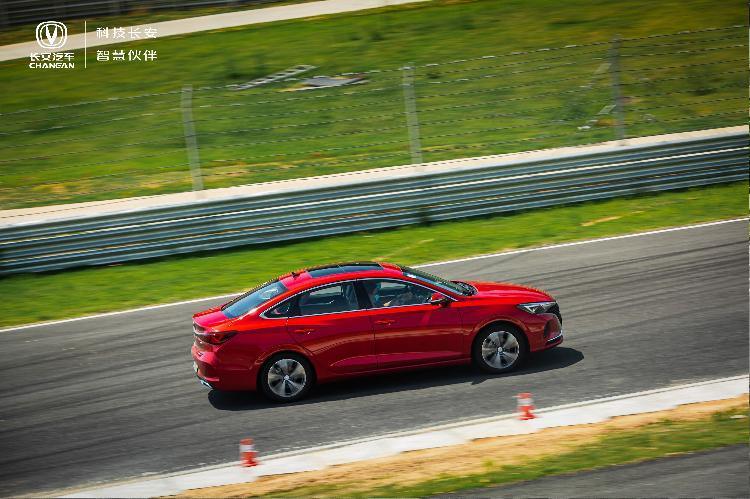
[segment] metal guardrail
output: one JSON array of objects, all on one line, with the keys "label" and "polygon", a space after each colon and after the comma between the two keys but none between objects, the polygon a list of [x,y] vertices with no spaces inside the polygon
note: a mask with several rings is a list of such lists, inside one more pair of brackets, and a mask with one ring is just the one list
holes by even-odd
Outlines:
[{"label": "metal guardrail", "polygon": [[748,179],[748,136],[746,132],[729,132],[709,137],[621,150],[614,147],[607,152],[550,160],[488,166],[449,172],[307,190],[197,203],[95,217],[55,221],[0,229],[0,274],[56,270],[80,266],[108,264],[210,250],[402,226],[429,221],[439,221],[580,202],[635,194],[744,180]]}]

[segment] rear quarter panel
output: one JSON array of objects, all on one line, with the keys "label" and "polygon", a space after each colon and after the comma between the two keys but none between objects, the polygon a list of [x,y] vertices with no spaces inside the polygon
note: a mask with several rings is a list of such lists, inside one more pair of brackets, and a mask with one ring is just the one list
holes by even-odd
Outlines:
[{"label": "rear quarter panel", "polygon": [[285,319],[272,319],[252,318],[233,324],[234,329],[239,333],[218,349],[215,353],[225,369],[236,372],[248,381],[247,389],[256,389],[257,377],[261,366],[268,358],[280,351],[293,351],[309,358],[309,353],[294,342],[287,332]]}]

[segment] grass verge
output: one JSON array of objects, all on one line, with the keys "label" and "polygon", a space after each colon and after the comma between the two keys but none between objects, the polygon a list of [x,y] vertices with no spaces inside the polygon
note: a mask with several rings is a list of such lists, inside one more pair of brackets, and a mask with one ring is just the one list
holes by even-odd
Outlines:
[{"label": "grass verge", "polygon": [[[746,122],[747,38],[742,27],[645,39],[650,35],[746,24],[746,5],[740,1],[685,0],[598,2],[587,0],[436,0],[351,13],[253,25],[89,49],[86,70],[82,51],[76,51],[76,68],[63,70],[29,69],[29,59],[0,62],[0,205],[3,209],[118,198],[191,190],[192,182],[186,156],[180,97],[182,84],[193,84],[193,108],[204,186],[214,188],[410,163],[401,68],[410,62],[420,65],[413,77],[424,161],[434,161],[613,140],[608,44],[616,34],[637,39],[623,42],[620,52],[620,74],[627,135],[639,136],[727,126]],[[366,84],[301,92],[286,92],[300,82],[280,82],[240,92],[224,86],[243,82],[300,64],[318,67],[306,75],[382,70],[366,74]],[[157,50],[157,61],[96,61],[98,50]],[[546,50],[512,56],[515,51]]]},{"label": "grass verge", "polygon": [[24,274],[0,279],[0,326],[5,326],[71,317],[240,291],[293,269],[333,261],[356,260],[381,260],[409,264],[416,264],[544,244],[593,238],[747,215],[747,182],[674,192],[653,194],[530,211],[515,214],[441,223],[376,232],[365,232],[293,243],[237,249],[147,262],[42,274]]},{"label": "grass verge", "polygon": [[619,417],[604,423],[547,429],[534,434],[482,439],[456,446],[405,453],[391,457],[336,466],[325,470],[262,478],[255,482],[187,491],[182,497],[421,497],[493,486],[610,466],[711,449],[748,442],[748,396],[744,395],[735,399],[684,405],[672,410]]},{"label": "grass verge", "polygon": [[[444,477],[407,487],[385,487],[367,492],[361,496],[400,497],[418,497],[453,491],[535,479],[548,476],[647,460],[684,453],[700,451],[735,444],[748,442],[747,406],[733,410],[717,413],[708,418],[696,421],[680,421],[668,420],[643,426],[635,430],[608,433],[598,441],[583,446],[571,452],[562,454],[553,459],[548,458],[534,461],[521,469],[504,466],[474,477]],[[733,418],[733,416],[746,416],[743,418]]]},{"label": "grass verge", "polygon": [[[272,7],[307,2],[316,0],[273,0],[256,3],[243,4],[239,2],[229,6],[197,7],[191,8],[151,9],[146,1],[142,6],[135,8],[128,12],[120,14],[82,17],[74,19],[58,19],[64,21],[69,36],[84,33],[84,20],[91,26],[120,26],[124,27],[190,18]],[[6,45],[33,41],[37,22],[4,28],[0,33],[0,45]]]}]

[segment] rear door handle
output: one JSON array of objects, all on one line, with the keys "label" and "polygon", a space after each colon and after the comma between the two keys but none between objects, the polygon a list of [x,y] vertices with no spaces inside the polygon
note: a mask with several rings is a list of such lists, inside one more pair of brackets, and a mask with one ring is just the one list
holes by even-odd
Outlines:
[{"label": "rear door handle", "polygon": [[374,320],[375,324],[382,325],[390,325],[396,322],[395,320],[387,319],[384,319],[380,320]]},{"label": "rear door handle", "polygon": [[303,328],[301,329],[297,329],[293,330],[294,333],[301,334],[308,334],[314,332],[314,329],[312,328]]}]

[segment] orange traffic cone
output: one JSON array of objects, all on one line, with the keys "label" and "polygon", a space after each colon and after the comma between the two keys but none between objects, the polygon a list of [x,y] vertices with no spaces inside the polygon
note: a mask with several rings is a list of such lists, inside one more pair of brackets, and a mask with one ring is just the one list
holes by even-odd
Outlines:
[{"label": "orange traffic cone", "polygon": [[247,467],[257,466],[258,462],[256,458],[257,454],[254,448],[253,440],[251,438],[247,438],[240,441],[240,455],[241,465]]},{"label": "orange traffic cone", "polygon": [[536,417],[532,412],[534,408],[533,401],[530,393],[524,392],[525,393],[520,393],[516,396],[517,400],[517,406],[519,414],[519,419],[524,420],[528,420],[533,419]]}]

